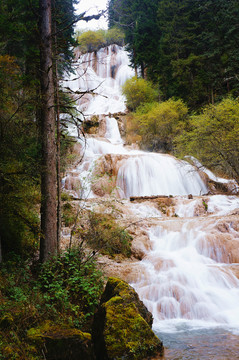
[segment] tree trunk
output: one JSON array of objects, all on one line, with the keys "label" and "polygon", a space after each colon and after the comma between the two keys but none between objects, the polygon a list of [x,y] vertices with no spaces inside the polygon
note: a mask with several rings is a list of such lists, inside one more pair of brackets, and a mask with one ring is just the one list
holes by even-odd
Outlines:
[{"label": "tree trunk", "polygon": [[1,235],[0,237],[0,264],[2,261],[2,253],[1,240]]},{"label": "tree trunk", "polygon": [[56,17],[56,4],[55,0],[52,0],[52,10],[54,14],[53,18],[54,18],[52,27],[54,34],[54,48],[53,52],[54,58],[53,62],[54,66],[53,65],[53,70],[55,93],[55,101],[56,123],[57,127],[56,132],[56,160],[57,182],[57,253],[60,249],[61,235],[61,184],[60,161],[61,142],[60,121],[60,114],[59,91],[58,68],[58,50],[57,37],[56,32],[57,34]]},{"label": "tree trunk", "polygon": [[41,133],[42,155],[41,184],[41,229],[40,252],[40,259],[43,263],[45,261],[57,253],[57,224],[56,201],[57,196],[56,187],[56,156],[55,133],[54,90],[52,56],[51,17],[51,0],[39,0],[40,12],[39,30],[40,32],[40,72],[41,94]]},{"label": "tree trunk", "polygon": [[60,163],[60,144],[61,138],[60,140],[61,135],[60,130],[60,118],[59,99],[58,82],[58,78],[57,74],[58,72],[57,59],[57,55],[56,53],[55,66],[55,88],[56,92],[55,93],[56,111],[57,131],[57,152],[56,156],[57,170],[57,248],[58,252],[60,250],[61,234],[61,182]]}]

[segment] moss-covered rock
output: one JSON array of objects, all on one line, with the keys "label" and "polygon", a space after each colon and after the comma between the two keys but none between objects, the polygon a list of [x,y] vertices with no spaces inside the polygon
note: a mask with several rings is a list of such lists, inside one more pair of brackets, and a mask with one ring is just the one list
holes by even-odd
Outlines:
[{"label": "moss-covered rock", "polygon": [[93,345],[91,339],[91,334],[83,332],[77,329],[63,328],[58,326],[54,326],[48,322],[42,326],[38,328],[33,328],[28,331],[28,338],[39,346],[44,347],[45,356],[47,360],[95,360]]},{"label": "moss-covered rock", "polygon": [[122,280],[114,278],[109,278],[104,292],[102,296],[100,307],[95,315],[93,326],[93,338],[97,360],[108,360],[131,359],[138,360],[149,359],[153,357],[162,355],[163,351],[163,346],[161,341],[156,337],[151,328],[152,322],[152,315],[146,308],[132,287]]}]

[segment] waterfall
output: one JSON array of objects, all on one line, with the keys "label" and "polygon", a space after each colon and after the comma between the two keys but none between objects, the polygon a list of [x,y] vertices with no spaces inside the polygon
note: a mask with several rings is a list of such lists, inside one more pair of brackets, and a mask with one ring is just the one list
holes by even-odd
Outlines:
[{"label": "waterfall", "polygon": [[[226,265],[230,263],[230,259],[225,242],[220,246],[220,241],[210,241],[211,225],[208,225],[208,220],[199,222],[191,219],[184,223],[182,227],[175,232],[162,226],[158,226],[149,230],[152,249],[142,262],[144,276],[134,285],[141,298],[154,316],[154,328],[156,329],[162,326],[171,326],[173,330],[181,323],[186,323],[192,326],[206,326],[210,325],[239,326],[239,305],[237,300],[239,295],[239,281]],[[233,231],[229,231],[228,235],[233,242],[234,236]]]},{"label": "waterfall", "polygon": [[[137,280],[132,284],[145,304],[152,313],[154,318],[153,329],[164,339],[165,334],[184,334],[186,339],[189,331],[203,329],[203,335],[211,328],[224,329],[212,334],[219,336],[227,331],[237,334],[239,323],[239,281],[234,271],[239,261],[238,231],[239,227],[239,200],[237,196],[216,195],[212,196],[201,196],[208,193],[208,189],[202,177],[202,166],[194,159],[195,166],[166,154],[152,153],[131,149],[124,145],[116,119],[112,114],[125,111],[125,100],[119,87],[134,73],[129,67],[129,60],[124,49],[116,45],[112,45],[95,53],[85,54],[78,59],[77,74],[82,76],[78,79],[70,81],[71,88],[77,90],[95,89],[96,95],[86,95],[78,101],[79,109],[89,115],[95,114],[100,115],[98,120],[104,124],[104,137],[87,136],[86,143],[78,139],[84,154],[83,161],[64,178],[65,188],[77,197],[97,199],[99,195],[93,191],[92,183],[97,183],[104,172],[115,177],[116,196],[125,199],[131,197],[160,195],[174,197],[175,203],[172,213],[174,217],[167,218],[157,207],[134,203],[127,205],[137,218],[153,218],[157,225],[148,225],[147,229],[150,245],[141,263]],[[182,354],[180,358],[195,359],[195,353],[187,358],[188,345],[182,350],[179,344],[176,353]],[[209,170],[203,168],[204,173],[211,179],[225,183],[230,183],[230,181],[216,178]],[[218,351],[215,356],[200,355],[200,359],[225,359],[230,357],[219,357]],[[193,195],[192,199],[187,198],[189,194]],[[174,359],[173,355],[167,358]],[[207,334],[205,342],[209,339]]]},{"label": "waterfall", "polygon": [[75,65],[75,75],[71,75],[67,82],[67,86],[76,91],[80,89],[81,92],[84,91],[94,90],[94,92],[97,96],[93,94],[87,94],[77,100],[79,110],[84,112],[85,115],[102,114],[124,112],[126,109],[124,101],[125,99],[121,92],[121,86],[126,80],[134,75],[134,71],[129,66],[129,59],[124,48],[117,45],[109,45],[111,46],[99,50],[96,54],[94,52],[85,54],[79,57],[79,58]]},{"label": "waterfall", "polygon": [[124,197],[137,196],[168,195],[184,195],[191,194],[198,195],[207,193],[207,188],[203,181],[194,167],[184,161],[180,161],[171,156],[160,154],[151,154],[142,152],[140,155],[128,158],[126,162],[120,167],[117,179],[117,185],[122,189]]}]

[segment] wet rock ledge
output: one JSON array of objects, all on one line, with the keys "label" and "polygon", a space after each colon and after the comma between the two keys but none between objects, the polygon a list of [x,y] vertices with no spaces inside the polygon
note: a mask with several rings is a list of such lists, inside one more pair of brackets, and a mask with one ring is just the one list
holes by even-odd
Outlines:
[{"label": "wet rock ledge", "polygon": [[152,325],[152,314],[146,308],[132,287],[125,282],[119,279],[110,277],[108,280],[104,293],[103,293],[100,306],[94,318],[92,338],[94,343],[96,356],[96,360],[111,360],[128,359],[141,360],[155,358],[159,358],[163,353],[163,344],[156,336],[151,329]]}]

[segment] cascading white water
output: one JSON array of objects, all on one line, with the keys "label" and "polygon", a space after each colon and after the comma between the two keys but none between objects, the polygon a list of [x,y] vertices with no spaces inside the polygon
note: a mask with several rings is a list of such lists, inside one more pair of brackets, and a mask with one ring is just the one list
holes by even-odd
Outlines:
[{"label": "cascading white water", "polygon": [[183,195],[190,194],[199,195],[207,193],[207,188],[194,167],[184,161],[180,161],[171,156],[160,154],[151,154],[142,152],[140,155],[128,158],[126,162],[119,169],[117,180],[117,184],[123,191],[123,197],[138,196],[167,195]]},{"label": "cascading white water", "polygon": [[107,116],[106,119],[106,129],[105,138],[109,140],[112,144],[123,144],[123,140],[122,139],[119,131],[118,124],[115,118],[111,118]]},{"label": "cascading white water", "polygon": [[115,132],[115,122],[112,122],[113,128],[108,127],[107,133],[108,138],[111,142],[102,141],[92,138],[87,139],[83,163],[78,166],[77,171],[82,175],[82,170],[86,168],[86,163],[91,163],[92,165],[89,169],[88,173],[84,173],[84,178],[89,180],[90,184],[93,165],[102,155],[109,154],[120,154],[126,157],[120,160],[120,164],[117,176],[117,185],[121,197],[126,198],[132,196],[172,195],[188,195],[186,194],[201,195],[207,193],[207,188],[200,176],[194,167],[186,162],[177,160],[174,157],[162,154],[155,154],[134,150],[128,150],[119,143],[122,141],[117,132],[116,137],[113,137]]},{"label": "cascading white water", "polygon": [[[182,195],[202,195],[209,192],[196,168],[185,161],[180,161],[169,155],[149,153],[137,150],[129,150],[123,144],[116,119],[109,114],[125,110],[124,98],[120,91],[120,86],[133,72],[129,70],[127,54],[122,48],[114,45],[106,49],[102,49],[96,54],[85,54],[79,59],[77,71],[81,78],[72,82],[71,87],[75,90],[95,89],[99,96],[87,95],[79,101],[79,108],[90,114],[105,114],[104,119],[106,123],[105,140],[94,137],[87,137],[85,145],[80,139],[84,153],[84,160],[65,179],[65,184],[70,183],[70,178],[79,186],[68,185],[68,189],[73,189],[75,197],[97,197],[91,189],[91,183],[95,176],[95,170],[99,162],[111,160],[110,170],[115,174],[118,193],[123,199],[132,196],[168,195],[178,196],[174,211],[177,218],[162,219],[162,213],[155,208],[141,204],[132,204],[131,209],[137,216],[157,218],[158,226],[149,228],[148,231],[152,247],[142,262],[142,273],[133,285],[146,305],[154,315],[154,329],[161,335],[166,332],[179,333],[188,329],[216,327],[233,328],[234,333],[239,326],[239,281],[231,271],[229,264],[239,261],[238,231],[235,220],[225,220],[225,223],[220,223],[222,217],[239,210],[239,200],[237,196],[214,195],[205,199],[197,198],[190,200]],[[208,176],[217,181],[213,174],[204,169]],[[202,355],[199,359],[215,359]],[[186,359],[196,359],[192,356]],[[202,214],[200,208],[204,207]]]},{"label": "cascading white water", "polygon": [[[179,324],[186,323],[192,326],[224,325],[237,327],[239,323],[239,304],[237,300],[239,296],[239,281],[225,265],[225,255],[217,245],[217,241],[213,244],[207,241],[210,231],[207,221],[198,222],[193,220],[189,220],[177,231],[172,231],[161,226],[156,227],[149,230],[152,249],[142,262],[143,270],[143,277],[134,285],[141,298],[154,316],[154,329],[167,327],[174,331]],[[233,239],[235,234],[227,234]]]},{"label": "cascading white water", "polygon": [[[77,170],[80,174],[84,173],[84,183],[87,183],[87,195],[89,196],[90,181],[92,180],[93,163],[99,159],[100,155],[111,154],[125,154],[124,159],[120,159],[120,163],[115,164],[117,175],[117,179],[116,184],[119,189],[120,197],[162,195],[185,195],[189,194],[200,195],[207,193],[208,190],[195,167],[184,161],[180,161],[169,155],[155,154],[139,151],[130,151],[123,147],[123,142],[120,135],[117,122],[113,117],[106,116],[106,130],[105,137],[110,143],[94,139],[87,139],[84,161],[86,164],[92,163],[89,168],[85,163],[81,164]],[[129,60],[125,50],[117,45],[112,45],[108,47],[101,49],[96,53],[83,54],[78,61],[77,73],[80,78],[70,81],[68,85],[75,90],[85,91],[94,88],[97,95],[85,94],[78,102],[79,108],[89,114],[102,114],[113,113],[125,110],[124,98],[121,93],[120,87],[133,73],[129,66]],[[88,173],[84,171],[87,167]],[[91,198],[94,193],[90,193]]]},{"label": "cascading white water", "polygon": [[129,66],[129,59],[124,48],[117,45],[112,45],[101,49],[96,53],[94,52],[85,54],[79,57],[79,59],[75,65],[75,70],[76,74],[71,76],[65,85],[69,87],[74,91],[78,91],[82,92],[87,91],[94,91],[94,94],[89,93],[77,100],[79,110],[84,111],[84,115],[103,114],[124,112],[126,108],[124,101],[125,99],[121,92],[121,86],[126,80],[134,75],[133,71]]}]

